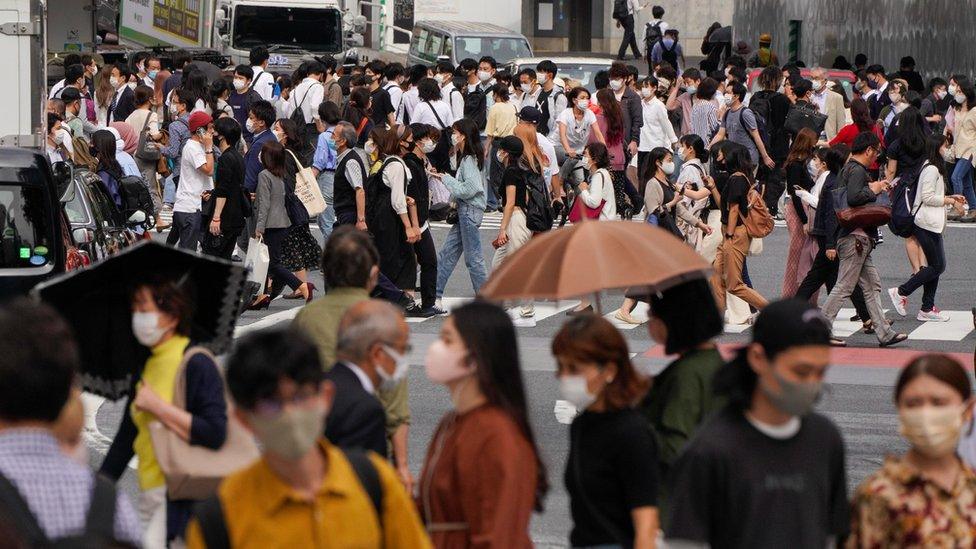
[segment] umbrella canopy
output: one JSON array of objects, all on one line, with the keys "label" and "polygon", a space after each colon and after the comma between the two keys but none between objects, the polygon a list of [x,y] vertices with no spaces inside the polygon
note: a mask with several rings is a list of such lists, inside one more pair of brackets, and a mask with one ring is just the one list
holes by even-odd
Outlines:
[{"label": "umbrella canopy", "polygon": [[199,60],[193,60],[191,63],[206,75],[208,82],[213,82],[218,79],[222,78],[223,74],[220,68],[210,62]]},{"label": "umbrella canopy", "polygon": [[33,294],[59,311],[71,325],[77,338],[82,360],[81,380],[84,390],[115,400],[127,396],[148,355],[148,350],[137,342],[131,328],[131,292],[138,283],[157,277],[171,277],[191,295],[194,309],[191,324],[190,340],[208,347],[216,353],[224,352],[231,344],[245,275],[244,270],[230,262],[189,252],[150,241],[144,241],[90,267],[62,275],[35,287]]},{"label": "umbrella canopy", "polygon": [[726,26],[717,29],[710,34],[708,41],[712,43],[726,43],[724,42],[732,43],[732,26]]},{"label": "umbrella canopy", "polygon": [[625,221],[585,221],[576,225],[555,230],[533,239],[509,258],[494,272],[480,292],[486,297],[498,300],[530,298],[555,300],[581,296],[613,288],[631,288],[646,293],[660,291],[686,280],[703,277],[710,268],[709,264],[688,245],[668,232],[648,224]]}]

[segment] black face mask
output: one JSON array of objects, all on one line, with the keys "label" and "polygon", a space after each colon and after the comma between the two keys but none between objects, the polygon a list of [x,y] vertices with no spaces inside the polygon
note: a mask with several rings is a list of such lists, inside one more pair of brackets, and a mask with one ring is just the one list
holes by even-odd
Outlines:
[{"label": "black face mask", "polygon": [[711,164],[710,170],[713,176],[713,177],[727,172],[727,168],[724,161],[713,160]]}]

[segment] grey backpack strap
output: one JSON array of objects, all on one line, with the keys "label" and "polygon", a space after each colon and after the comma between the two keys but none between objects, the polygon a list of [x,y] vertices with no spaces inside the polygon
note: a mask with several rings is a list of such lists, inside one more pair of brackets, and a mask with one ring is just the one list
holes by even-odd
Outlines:
[{"label": "grey backpack strap", "polygon": [[49,540],[37,521],[24,498],[14,484],[0,473],[0,509],[4,522],[9,521],[6,525],[22,535],[27,547],[41,547],[49,545]]}]

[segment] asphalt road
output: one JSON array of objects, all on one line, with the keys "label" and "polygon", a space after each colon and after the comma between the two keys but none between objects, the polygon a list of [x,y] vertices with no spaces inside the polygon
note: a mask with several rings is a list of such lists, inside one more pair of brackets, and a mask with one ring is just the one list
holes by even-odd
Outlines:
[{"label": "asphalt road", "polygon": [[[847,449],[848,484],[851,490],[880,465],[885,454],[904,450],[906,446],[897,434],[897,419],[892,401],[892,388],[899,369],[914,353],[928,351],[956,353],[971,368],[975,338],[970,310],[976,300],[976,256],[973,249],[976,225],[949,227],[945,241],[948,267],[940,282],[937,305],[952,315],[952,322],[936,326],[924,326],[913,318],[920,301],[920,292],[911,298],[908,318],[889,311],[898,331],[911,332],[913,337],[897,349],[878,349],[874,336],[855,333],[848,340],[851,349],[834,352],[834,365],[828,374],[828,386],[817,408],[834,420],[842,431]],[[571,523],[562,477],[568,446],[568,427],[557,422],[552,411],[557,395],[555,364],[549,350],[551,338],[565,318],[561,311],[573,305],[572,301],[555,305],[540,305],[537,326],[518,328],[520,354],[528,395],[532,425],[544,458],[552,487],[546,502],[546,512],[534,516],[531,534],[539,547],[566,547]],[[411,468],[418,474],[429,442],[438,421],[451,406],[446,391],[425,379],[422,366],[424,349],[436,338],[443,319],[436,318],[410,324],[414,351],[409,358],[412,367],[409,376],[412,423],[410,436]],[[769,299],[779,294],[786,253],[786,229],[779,226],[766,240],[763,255],[749,258],[749,270],[756,288]],[[909,274],[902,241],[889,234],[885,242],[874,254],[885,288],[899,285]],[[104,403],[93,417],[88,432],[94,465],[101,461],[106,443],[115,432],[122,404]],[[244,314],[239,322],[239,334],[289,321],[299,305],[297,301],[276,300],[268,311]],[[650,339],[645,324],[623,331],[636,361],[660,367],[667,363]],[[453,276],[445,294],[451,298],[471,298],[472,289],[462,261]],[[492,251],[489,243],[497,234],[497,218],[491,216],[481,232],[486,259],[490,259]],[[732,345],[748,340],[748,329],[732,326],[719,340]],[[607,313],[619,304],[620,296],[611,294],[602,299]],[[133,474],[129,471],[123,481],[126,490],[135,493]],[[446,228],[434,227],[435,240],[439,246],[446,234]],[[886,295],[882,305],[891,308]]]}]

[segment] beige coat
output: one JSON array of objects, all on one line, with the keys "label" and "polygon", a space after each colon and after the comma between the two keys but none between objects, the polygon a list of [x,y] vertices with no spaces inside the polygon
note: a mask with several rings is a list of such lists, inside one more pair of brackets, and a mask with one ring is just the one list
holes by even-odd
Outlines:
[{"label": "beige coat", "polygon": [[828,141],[832,139],[839,133],[840,129],[846,125],[846,111],[843,98],[840,94],[831,90],[826,90],[826,96],[825,107],[828,118],[826,122],[825,129],[826,136]]}]

